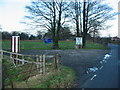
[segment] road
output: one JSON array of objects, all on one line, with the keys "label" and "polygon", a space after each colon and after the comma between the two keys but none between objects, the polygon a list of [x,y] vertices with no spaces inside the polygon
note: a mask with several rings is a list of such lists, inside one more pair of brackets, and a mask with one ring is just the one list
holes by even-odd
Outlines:
[{"label": "road", "polygon": [[111,58],[108,59],[106,63],[102,64],[102,66],[103,68],[99,70],[94,73],[94,77],[91,79],[89,79],[81,86],[77,88],[117,88],[119,87],[120,89],[120,86],[117,85],[120,85],[120,82],[117,81],[120,81],[120,78],[118,77],[120,74],[120,56],[118,55],[120,51],[120,46],[112,44],[107,45],[110,47],[111,51]]}]

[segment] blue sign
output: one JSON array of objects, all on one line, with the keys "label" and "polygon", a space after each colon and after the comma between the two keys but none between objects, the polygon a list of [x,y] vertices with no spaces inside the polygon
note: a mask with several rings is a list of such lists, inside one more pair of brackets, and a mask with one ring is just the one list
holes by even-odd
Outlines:
[{"label": "blue sign", "polygon": [[52,39],[44,39],[44,43],[52,43]]}]

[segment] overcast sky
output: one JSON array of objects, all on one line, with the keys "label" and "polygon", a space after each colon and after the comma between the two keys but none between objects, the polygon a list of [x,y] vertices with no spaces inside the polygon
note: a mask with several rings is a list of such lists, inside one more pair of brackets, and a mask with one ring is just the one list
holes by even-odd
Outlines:
[{"label": "overcast sky", "polygon": [[[23,24],[20,23],[20,21],[23,21],[24,17],[26,14],[25,9],[25,5],[28,5],[29,4],[31,0],[0,0],[0,25],[2,26],[2,30],[5,31],[10,31],[8,32],[15,31],[22,31],[29,32],[24,29],[29,28],[27,27]],[[118,36],[118,16],[116,16],[116,20],[115,20],[111,22],[110,20],[108,24],[111,25],[109,24],[113,25],[113,27],[105,31],[101,31],[101,36]],[[107,3],[112,7],[115,9],[113,10],[117,12],[118,10],[118,1],[120,0],[106,0],[106,4]],[[37,32],[31,31],[30,32],[35,34]]]}]

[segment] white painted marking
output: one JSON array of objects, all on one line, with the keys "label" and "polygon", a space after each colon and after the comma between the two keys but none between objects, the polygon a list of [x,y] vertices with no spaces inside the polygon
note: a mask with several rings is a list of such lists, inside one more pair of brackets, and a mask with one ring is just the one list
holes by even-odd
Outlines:
[{"label": "white painted marking", "polygon": [[96,74],[90,79],[93,80],[97,75]]},{"label": "white painted marking", "polygon": [[102,65],[100,68],[100,71],[103,67]]}]

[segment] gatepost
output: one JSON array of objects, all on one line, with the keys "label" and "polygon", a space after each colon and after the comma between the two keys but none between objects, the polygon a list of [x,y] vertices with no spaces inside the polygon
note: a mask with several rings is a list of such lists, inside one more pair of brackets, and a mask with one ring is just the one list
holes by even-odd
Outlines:
[{"label": "gatepost", "polygon": [[[18,36],[12,36],[11,43],[11,52],[15,53],[19,53],[20,51],[20,37]],[[16,64],[20,63],[16,60],[14,60],[14,63]],[[19,56],[15,55],[12,57],[16,58]]]}]

